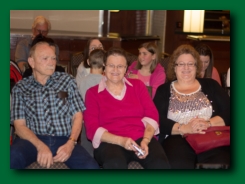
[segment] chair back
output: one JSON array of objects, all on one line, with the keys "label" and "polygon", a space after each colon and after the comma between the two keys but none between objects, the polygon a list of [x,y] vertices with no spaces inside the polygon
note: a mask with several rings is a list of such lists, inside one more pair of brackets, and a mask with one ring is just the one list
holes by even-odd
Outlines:
[{"label": "chair back", "polygon": [[227,73],[225,72],[220,74],[221,82],[223,88],[227,87],[227,82],[226,84],[227,77]]},{"label": "chair back", "polygon": [[16,83],[23,78],[21,71],[17,64],[18,63],[14,63],[16,62],[10,60],[10,81],[11,79],[14,83],[14,84]]},{"label": "chair back", "polygon": [[165,72],[167,72],[168,66],[170,59],[170,57],[163,57],[165,58],[161,58],[159,62],[162,66],[163,68],[164,66]]},{"label": "chair back", "polygon": [[[65,163],[61,162],[55,162],[49,169],[69,169]],[[34,162],[25,168],[26,169],[46,169],[48,168],[45,168],[39,165],[39,163],[35,161],[36,162]]]},{"label": "chair back", "polygon": [[75,78],[77,71],[77,69],[81,62],[83,62],[83,53],[82,51],[80,52],[72,53],[70,59],[70,65],[71,73]]},{"label": "chair back", "polygon": [[127,65],[129,66],[135,61],[138,59],[138,56],[128,52],[126,52]]},{"label": "chair back", "polygon": [[230,167],[231,166],[227,164],[217,163],[214,164],[210,163],[197,163],[196,166],[195,170],[196,169],[229,169]]},{"label": "chair back", "polygon": [[135,161],[131,161],[128,165],[128,169],[144,169],[139,162]]},{"label": "chair back", "polygon": [[[167,73],[168,65],[170,60],[170,56],[166,56],[168,57],[162,57],[159,62],[160,62],[161,66],[164,67],[165,71],[165,73]],[[165,83],[166,82],[168,81],[166,77]]]}]

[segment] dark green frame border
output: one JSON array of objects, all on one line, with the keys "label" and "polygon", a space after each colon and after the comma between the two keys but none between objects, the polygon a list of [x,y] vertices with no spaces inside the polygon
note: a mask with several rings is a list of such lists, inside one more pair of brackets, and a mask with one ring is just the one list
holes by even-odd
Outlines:
[{"label": "dark green frame border", "polygon": [[[102,1],[95,0],[86,2],[81,0],[71,1],[31,1],[29,0],[16,2],[13,0],[4,3],[1,13],[2,24],[1,29],[2,40],[1,49],[2,62],[1,69],[1,79],[2,83],[1,98],[2,141],[0,158],[1,158],[1,174],[3,183],[11,183],[26,184],[30,183],[34,184],[47,183],[81,183],[85,182],[94,183],[150,183],[166,182],[173,183],[196,183],[200,184],[205,183],[236,183],[236,181],[245,181],[244,165],[245,161],[244,150],[243,145],[245,125],[242,115],[243,114],[243,105],[244,99],[242,94],[245,94],[243,86],[244,77],[240,75],[245,65],[245,63],[242,59],[242,52],[244,40],[243,36],[244,30],[244,7],[234,1],[227,2],[218,0],[192,1],[194,0],[184,1],[177,0],[173,1],[165,1],[159,0],[149,1],[145,0],[137,1],[128,0],[118,1],[113,0]],[[8,80],[9,72],[9,26],[9,13],[13,10],[35,9],[39,10],[43,9],[64,10],[76,10],[81,9],[85,10],[100,9],[111,9],[132,10],[139,9],[158,10],[196,9],[210,9],[219,10],[217,9],[231,10],[231,24],[232,28],[231,43],[231,65],[232,70],[231,75],[232,90],[231,94],[232,108],[232,165],[230,170],[194,170],[188,171],[184,170],[156,171],[142,170],[108,171],[102,170],[94,171],[82,170],[78,171],[70,170],[48,171],[44,170],[28,170],[18,171],[9,169],[9,78]]]}]

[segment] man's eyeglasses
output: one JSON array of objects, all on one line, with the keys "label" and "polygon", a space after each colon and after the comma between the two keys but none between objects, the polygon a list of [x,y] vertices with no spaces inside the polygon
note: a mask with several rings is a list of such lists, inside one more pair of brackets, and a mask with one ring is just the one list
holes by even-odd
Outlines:
[{"label": "man's eyeglasses", "polygon": [[40,34],[47,34],[48,32],[48,30],[44,30],[34,29]]},{"label": "man's eyeglasses", "polygon": [[97,47],[92,47],[88,49],[91,51],[92,51],[96,49],[102,49],[103,51],[103,47],[101,46]]},{"label": "man's eyeglasses", "polygon": [[127,67],[123,65],[117,65],[117,66],[110,64],[105,65],[109,67],[109,69],[113,69],[118,68],[116,69],[121,70]]},{"label": "man's eyeglasses", "polygon": [[181,68],[185,68],[183,67],[187,66],[191,68],[197,65],[194,63],[176,63],[175,65]]}]

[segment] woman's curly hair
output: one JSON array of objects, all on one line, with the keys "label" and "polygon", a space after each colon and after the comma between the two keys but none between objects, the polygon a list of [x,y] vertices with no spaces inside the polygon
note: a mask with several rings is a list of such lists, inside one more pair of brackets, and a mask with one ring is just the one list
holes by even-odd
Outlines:
[{"label": "woman's curly hair", "polygon": [[202,61],[201,63],[200,57],[197,51],[191,45],[185,44],[184,45],[180,45],[173,53],[170,58],[170,60],[168,66],[167,73],[167,77],[169,81],[177,80],[175,71],[176,63],[176,62],[180,55],[185,54],[191,54],[196,62],[196,77],[200,77],[200,73],[203,66],[202,65]]}]

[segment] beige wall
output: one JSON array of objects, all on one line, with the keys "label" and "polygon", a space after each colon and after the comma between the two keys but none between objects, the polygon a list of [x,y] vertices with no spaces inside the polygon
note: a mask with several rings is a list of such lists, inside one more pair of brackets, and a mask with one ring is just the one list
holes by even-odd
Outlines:
[{"label": "beige wall", "polygon": [[101,22],[100,21],[100,15],[104,11],[96,10],[10,10],[10,31],[13,32],[20,30],[21,31],[25,31],[23,30],[29,31],[31,30],[31,26],[35,17],[39,15],[43,15],[50,20],[52,26],[51,30],[50,35],[59,33],[63,34],[68,33],[72,33],[93,34],[98,35],[100,31]]},{"label": "beige wall", "polygon": [[153,35],[157,35],[159,36],[161,40],[160,39],[159,45],[158,45],[161,52],[165,52],[165,44],[164,46],[165,40],[166,18],[166,10],[155,10],[153,11],[152,26],[152,33]]}]

